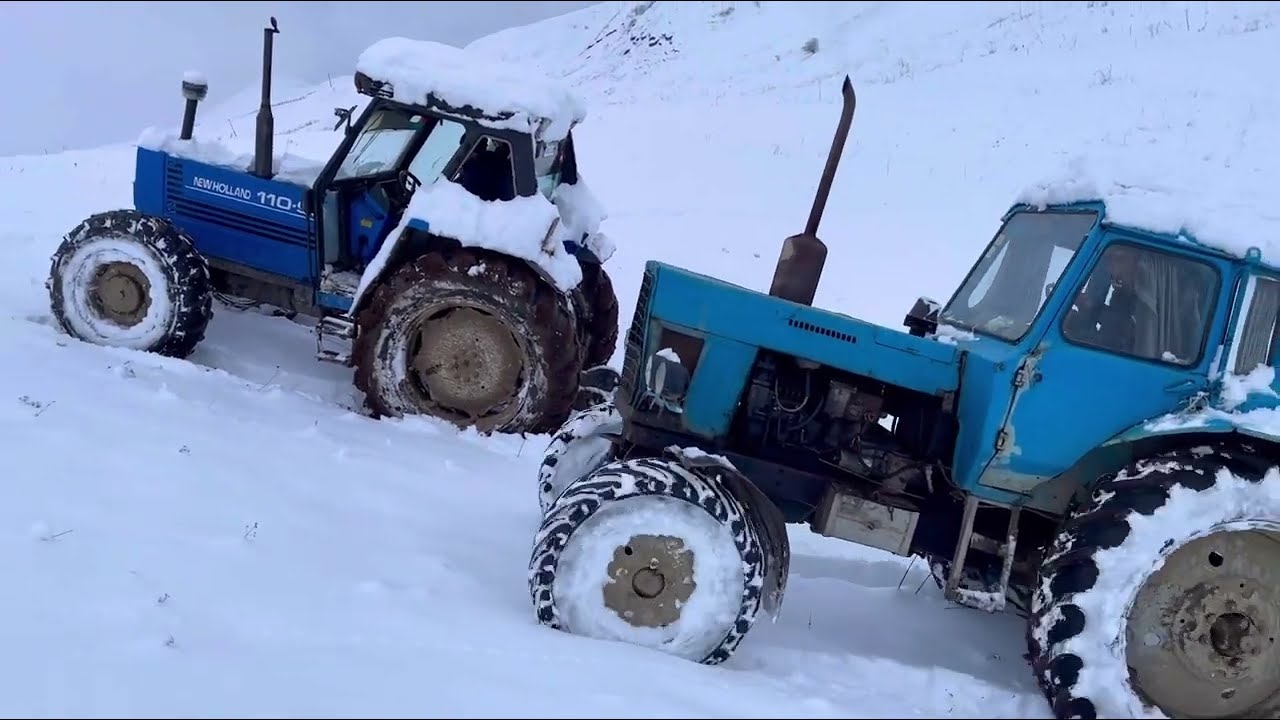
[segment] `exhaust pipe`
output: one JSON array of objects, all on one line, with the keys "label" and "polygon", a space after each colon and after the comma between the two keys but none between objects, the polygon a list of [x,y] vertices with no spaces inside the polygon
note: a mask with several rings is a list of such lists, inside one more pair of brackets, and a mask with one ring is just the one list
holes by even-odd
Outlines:
[{"label": "exhaust pipe", "polygon": [[203,76],[193,71],[188,71],[184,76],[182,84],[182,93],[186,101],[180,136],[183,141],[192,139],[196,113],[199,102],[203,101],[207,95],[208,86]]},{"label": "exhaust pipe", "polygon": [[850,128],[856,105],[856,96],[850,79],[847,75],[842,86],[843,110],[814,200],[804,232],[787,238],[783,244],[770,289],[769,295],[811,306],[820,280],[827,255],[827,247],[816,235]]},{"label": "exhaust pipe", "polygon": [[265,179],[270,179],[273,175],[272,167],[274,124],[270,101],[272,68],[273,35],[279,33],[276,19],[273,15],[270,19],[270,28],[264,28],[263,62],[262,75],[262,96],[256,120],[255,155],[252,174]]}]

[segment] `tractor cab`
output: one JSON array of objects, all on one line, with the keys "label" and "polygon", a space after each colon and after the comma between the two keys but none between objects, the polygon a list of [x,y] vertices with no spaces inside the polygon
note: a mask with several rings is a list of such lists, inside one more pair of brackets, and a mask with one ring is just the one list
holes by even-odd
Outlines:
[{"label": "tractor cab", "polygon": [[[550,123],[540,118],[535,134],[483,124],[483,114],[473,109],[463,111],[433,95],[424,103],[410,104],[387,98],[386,84],[358,72],[355,82],[359,92],[373,97],[353,124],[348,110],[338,109],[338,129],[346,125],[344,138],[311,187],[320,241],[322,283],[319,304],[331,310],[346,311],[352,307],[362,272],[371,265],[386,239],[400,226],[415,194],[442,181],[454,183],[479,202],[504,202],[540,194],[550,202],[559,183],[576,181],[571,132],[560,138],[547,138],[539,131]],[[579,249],[582,245],[566,243],[569,253]]]},{"label": "tractor cab", "polygon": [[[937,333],[967,353],[960,391],[960,416],[971,419],[960,428],[955,461],[957,485],[994,501],[1012,502],[1032,495],[1031,505],[1058,511],[1068,501],[1072,468],[1090,465],[1088,456],[1119,435],[1149,420],[1220,396],[1222,373],[1246,373],[1272,357],[1276,302],[1268,292],[1280,285],[1250,262],[1193,241],[1108,222],[1102,203],[1080,203],[1042,208],[1015,206],[949,301],[936,313]],[[1230,338],[1228,324],[1242,301],[1242,287],[1261,287],[1257,297],[1271,308],[1264,331],[1249,330],[1249,337]]]}]

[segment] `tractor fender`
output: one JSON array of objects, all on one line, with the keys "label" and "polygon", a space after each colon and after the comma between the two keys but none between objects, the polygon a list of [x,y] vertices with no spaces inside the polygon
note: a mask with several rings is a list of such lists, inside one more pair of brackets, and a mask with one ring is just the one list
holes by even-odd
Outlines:
[{"label": "tractor fender", "polygon": [[1143,421],[1115,435],[1080,458],[1067,470],[1037,487],[1033,493],[1031,506],[1057,514],[1066,512],[1073,498],[1078,501],[1086,498],[1100,479],[1137,460],[1175,449],[1219,443],[1233,435],[1242,442],[1251,441],[1253,445],[1264,444],[1270,449],[1255,448],[1261,452],[1280,458],[1280,435],[1271,429],[1280,430],[1280,412],[1280,408],[1234,413],[1211,408],[1174,412]]},{"label": "tractor fender", "polygon": [[1104,473],[1113,472],[1133,461],[1175,448],[1193,447],[1200,443],[1219,442],[1229,435],[1271,445],[1271,455],[1280,456],[1280,436],[1274,430],[1280,428],[1273,418],[1280,418],[1280,409],[1264,409],[1243,413],[1235,413],[1210,408],[1172,413],[1141,422],[1114,436],[1103,444],[1075,467],[1093,465],[1081,484],[1091,487],[1094,481]]},{"label": "tractor fender", "polygon": [[553,279],[543,267],[524,258],[494,250],[479,244],[468,243],[464,240],[431,233],[429,221],[418,218],[411,218],[400,232],[390,235],[364,270],[351,302],[347,315],[352,318],[356,317],[377,283],[407,261],[433,250],[469,247],[504,256],[527,267],[549,286],[560,292]]},{"label": "tractor fender", "polygon": [[665,452],[691,471],[714,474],[722,485],[754,516],[767,557],[764,562],[764,586],[762,590],[764,608],[775,620],[778,616],[785,593],[789,570],[790,557],[789,538],[784,517],[781,512],[765,493],[743,474],[726,457],[707,453],[695,447],[682,447],[673,445],[666,448]]},{"label": "tractor fender", "polygon": [[1160,438],[1185,437],[1201,435],[1210,436],[1232,433],[1258,440],[1280,444],[1280,408],[1264,408],[1244,412],[1229,412],[1211,408],[1167,414],[1138,424],[1119,434],[1103,444],[1107,446],[1146,443]]}]

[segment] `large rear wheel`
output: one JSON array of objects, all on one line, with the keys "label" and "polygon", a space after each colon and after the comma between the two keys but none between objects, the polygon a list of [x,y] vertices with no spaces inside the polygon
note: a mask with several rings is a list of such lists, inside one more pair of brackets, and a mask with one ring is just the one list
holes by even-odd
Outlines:
[{"label": "large rear wheel", "polygon": [[609,274],[603,265],[583,265],[582,291],[588,311],[585,320],[586,329],[583,368],[590,369],[606,365],[615,353],[619,331],[619,314],[618,301]]},{"label": "large rear wheel", "polygon": [[499,254],[460,249],[426,253],[401,267],[376,289],[367,307],[359,314],[357,338],[352,349],[356,383],[374,412],[383,416],[430,415],[482,432],[543,433],[558,427],[567,417],[577,390],[579,366],[573,311],[566,299],[521,263]]},{"label": "large rear wheel", "polygon": [[1280,475],[1272,461],[1247,447],[1222,445],[1168,453],[1135,463],[1099,483],[1091,497],[1070,515],[1043,565],[1028,632],[1030,655],[1040,684],[1058,718],[1135,717],[1220,718],[1275,718],[1280,714]]}]

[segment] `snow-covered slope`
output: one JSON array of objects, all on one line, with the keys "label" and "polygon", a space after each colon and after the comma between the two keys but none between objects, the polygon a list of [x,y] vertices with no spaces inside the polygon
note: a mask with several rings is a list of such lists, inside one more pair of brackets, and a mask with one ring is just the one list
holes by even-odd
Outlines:
[{"label": "snow-covered slope", "polygon": [[[758,625],[729,664],[709,669],[636,648],[566,636],[535,625],[524,571],[539,516],[534,484],[536,460],[547,438],[480,438],[425,421],[377,422],[358,415],[349,371],[315,363],[310,330],[282,318],[219,306],[207,341],[187,363],[92,347],[62,337],[51,326],[43,283],[59,237],[91,212],[130,204],[133,149],[119,146],[64,155],[0,159],[0,242],[9,252],[0,296],[0,421],[5,435],[0,512],[0,565],[7,573],[0,623],[8,650],[0,675],[5,715],[346,715],[959,716],[1045,717],[1046,711],[1022,657],[1022,621],[947,606],[920,564],[793,530],[793,578],[779,623]],[[832,251],[816,303],[896,327],[918,294],[946,298],[1020,191],[1083,150],[1133,173],[1140,188],[1173,190],[1192,181],[1234,232],[1272,218],[1277,100],[1264,74],[1280,60],[1276,5],[1238,3],[966,3],[964,8],[908,3],[658,3],[611,3],[481,40],[474,47],[567,75],[593,104],[577,138],[581,170],[611,214],[604,227],[619,247],[610,263],[624,324],[630,319],[643,261],[658,258],[755,288],[767,288],[782,238],[801,229],[836,121],[840,77],[849,72],[859,92],[858,114],[820,233]],[[321,158],[337,143],[332,108],[363,105],[347,76],[315,88],[275,87],[277,150]],[[251,149],[256,88],[237,93],[213,77],[196,135]]]},{"label": "snow-covered slope", "polygon": [[[944,3],[638,3],[606,3],[530,27],[502,31],[470,47],[510,58],[530,57],[549,71],[565,72],[595,104],[583,131],[585,172],[616,213],[644,207],[619,240],[620,268],[671,243],[679,262],[757,288],[767,287],[781,238],[801,229],[838,115],[840,78],[849,73],[858,92],[858,111],[821,231],[831,253],[816,303],[896,325],[918,294],[947,298],[1010,203],[1076,171],[1116,203],[1125,219],[1149,220],[1159,229],[1195,231],[1204,241],[1235,248],[1254,243],[1280,262],[1270,158],[1280,154],[1280,127],[1268,119],[1280,111],[1280,98],[1253,74],[1275,65],[1279,5],[1263,3]],[[692,199],[676,213],[663,212],[667,197]],[[802,46],[817,37],[812,55]]]}]

